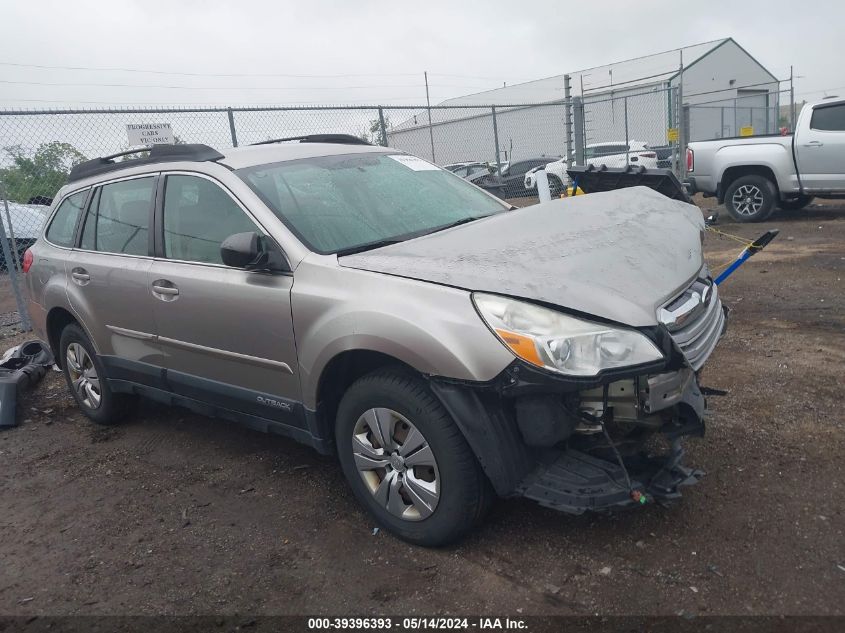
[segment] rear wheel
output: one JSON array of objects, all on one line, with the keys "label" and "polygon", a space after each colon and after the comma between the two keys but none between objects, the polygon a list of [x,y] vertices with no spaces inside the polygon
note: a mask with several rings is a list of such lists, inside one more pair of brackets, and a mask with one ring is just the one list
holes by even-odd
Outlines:
[{"label": "rear wheel", "polygon": [[120,420],[125,414],[131,397],[124,394],[114,394],[108,384],[102,364],[97,356],[90,341],[84,331],[78,325],[72,324],[65,327],[62,332],[59,347],[61,355],[63,371],[69,388],[78,405],[85,415],[98,424],[112,424]]},{"label": "rear wheel", "polygon": [[774,208],[777,196],[774,184],[765,177],[757,175],[750,175],[736,179],[726,190],[724,203],[726,208],[733,218],[740,222],[759,222],[768,218]]},{"label": "rear wheel", "polygon": [[789,211],[795,211],[800,210],[807,206],[813,199],[813,196],[801,195],[796,198],[778,201],[778,208]]},{"label": "rear wheel", "polygon": [[356,497],[369,511],[380,525],[408,541],[420,545],[437,546],[460,538],[482,518],[492,499],[492,490],[465,439],[448,414],[421,379],[399,369],[381,370],[360,379],[349,388],[339,406],[336,424],[336,442],[341,465]]}]

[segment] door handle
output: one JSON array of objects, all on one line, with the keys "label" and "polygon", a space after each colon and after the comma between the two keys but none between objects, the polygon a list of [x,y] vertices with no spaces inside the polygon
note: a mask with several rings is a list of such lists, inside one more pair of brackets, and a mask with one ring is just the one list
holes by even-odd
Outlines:
[{"label": "door handle", "polygon": [[154,296],[164,301],[171,301],[176,299],[179,294],[179,290],[173,283],[166,280],[158,280],[152,283],[152,291]]},{"label": "door handle", "polygon": [[802,145],[805,147],[822,147],[823,143],[819,141],[811,141]]},{"label": "door handle", "polygon": [[79,285],[86,285],[90,280],[90,276],[87,271],[83,268],[78,267],[71,270],[71,276],[73,281]]}]

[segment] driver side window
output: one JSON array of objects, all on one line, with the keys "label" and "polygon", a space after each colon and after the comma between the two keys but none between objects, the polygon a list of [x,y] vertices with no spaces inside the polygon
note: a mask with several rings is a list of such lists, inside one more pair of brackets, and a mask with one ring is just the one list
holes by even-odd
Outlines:
[{"label": "driver side window", "polygon": [[165,256],[170,259],[203,263],[222,264],[220,245],[229,236],[237,233],[262,232],[227,192],[210,180],[196,176],[182,175],[170,175],[166,178],[163,215],[163,240]]}]

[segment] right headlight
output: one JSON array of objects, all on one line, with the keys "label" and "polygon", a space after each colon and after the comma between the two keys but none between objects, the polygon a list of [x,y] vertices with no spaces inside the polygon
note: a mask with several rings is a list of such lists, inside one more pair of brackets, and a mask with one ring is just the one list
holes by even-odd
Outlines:
[{"label": "right headlight", "polygon": [[473,300],[484,321],[500,340],[518,357],[530,363],[562,374],[585,377],[594,376],[604,370],[641,364],[663,359],[663,355],[653,342],[636,330],[624,329],[584,320],[526,302],[494,295],[474,293]]}]

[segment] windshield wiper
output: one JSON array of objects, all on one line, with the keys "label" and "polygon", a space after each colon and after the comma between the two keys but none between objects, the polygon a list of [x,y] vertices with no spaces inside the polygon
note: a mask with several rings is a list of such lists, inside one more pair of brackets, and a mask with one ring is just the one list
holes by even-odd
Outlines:
[{"label": "windshield wiper", "polygon": [[488,217],[493,214],[486,214],[488,215],[477,216],[473,217],[473,216],[462,218],[451,223],[446,224],[435,228],[425,233],[426,235],[437,232],[452,228],[477,220]]},{"label": "windshield wiper", "polygon": [[406,241],[413,238],[420,237],[468,223],[480,219],[488,217],[493,214],[479,216],[462,218],[451,223],[437,227],[431,230],[420,231],[393,238],[384,239],[342,249],[336,252],[336,256],[341,256],[359,253]]},{"label": "windshield wiper", "polygon": [[367,243],[342,249],[336,252],[336,256],[341,256],[354,254],[371,250],[398,243],[405,241],[404,239],[391,238]]}]

